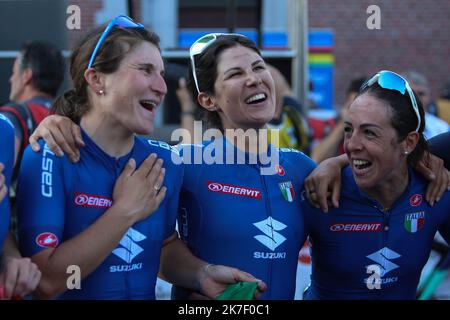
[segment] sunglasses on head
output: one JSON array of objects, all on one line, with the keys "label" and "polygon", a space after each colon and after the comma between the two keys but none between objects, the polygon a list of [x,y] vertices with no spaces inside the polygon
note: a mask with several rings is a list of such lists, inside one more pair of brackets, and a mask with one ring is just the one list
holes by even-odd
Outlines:
[{"label": "sunglasses on head", "polygon": [[93,64],[101,46],[105,40],[108,35],[114,27],[129,28],[145,28],[142,24],[134,22],[130,17],[124,15],[120,15],[116,17],[107,25],[107,26],[100,37],[92,53],[89,61],[88,68],[91,68]]},{"label": "sunglasses on head", "polygon": [[407,95],[405,94],[408,93],[413,109],[417,117],[418,121],[417,127],[415,131],[418,132],[420,127],[421,123],[420,115],[418,105],[414,94],[407,80],[398,74],[394,72],[386,70],[382,70],[370,78],[361,86],[360,91],[362,91],[376,83],[383,89],[394,90],[399,92],[403,95]]},{"label": "sunglasses on head", "polygon": [[206,48],[210,45],[216,41],[219,36],[237,36],[247,38],[243,35],[234,33],[211,33],[201,37],[192,44],[189,51],[192,69],[193,76],[195,85],[198,93],[200,93],[198,82],[196,74],[195,61],[195,56],[203,53]]}]

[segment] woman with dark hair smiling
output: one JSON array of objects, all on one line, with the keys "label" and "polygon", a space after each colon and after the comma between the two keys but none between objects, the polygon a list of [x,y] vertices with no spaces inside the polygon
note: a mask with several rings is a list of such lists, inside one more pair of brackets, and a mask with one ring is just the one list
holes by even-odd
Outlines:
[{"label": "woman with dark hair smiling", "polygon": [[450,192],[445,192],[440,200],[432,206],[424,201],[427,182],[411,169],[426,156],[427,143],[423,135],[425,124],[423,107],[405,79],[392,71],[381,71],[364,83],[358,95],[348,109],[345,121],[344,146],[350,165],[343,170],[341,201],[339,207],[331,209],[326,215],[303,201],[302,208],[305,215],[306,227],[312,246],[312,283],[305,293],[305,299],[414,299],[421,271],[428,258],[435,233],[439,231],[448,243],[450,239]]}]

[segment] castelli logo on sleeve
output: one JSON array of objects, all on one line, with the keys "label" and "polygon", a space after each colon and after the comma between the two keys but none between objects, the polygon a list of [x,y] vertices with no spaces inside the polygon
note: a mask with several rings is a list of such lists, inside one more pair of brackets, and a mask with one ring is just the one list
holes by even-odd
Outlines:
[{"label": "castelli logo on sleeve", "polygon": [[410,201],[410,205],[413,206],[419,206],[422,202],[422,195],[418,194],[414,194],[416,195],[411,196]]},{"label": "castelli logo on sleeve", "polygon": [[283,167],[281,165],[277,165],[276,167],[276,171],[279,176],[283,176],[285,175],[285,171]]},{"label": "castelli logo on sleeve", "polygon": [[54,234],[49,232],[45,232],[40,234],[36,237],[36,242],[40,247],[47,248],[55,248],[58,244],[59,242],[57,236]]},{"label": "castelli logo on sleeve", "polygon": [[106,197],[81,193],[75,193],[75,204],[78,206],[96,208],[108,208],[112,206],[112,199],[110,199]]},{"label": "castelli logo on sleeve", "polygon": [[221,193],[238,196],[251,198],[260,200],[261,198],[261,193],[258,189],[248,188],[244,186],[238,186],[221,183],[217,182],[209,181],[207,183],[207,187],[209,191],[214,192]]}]

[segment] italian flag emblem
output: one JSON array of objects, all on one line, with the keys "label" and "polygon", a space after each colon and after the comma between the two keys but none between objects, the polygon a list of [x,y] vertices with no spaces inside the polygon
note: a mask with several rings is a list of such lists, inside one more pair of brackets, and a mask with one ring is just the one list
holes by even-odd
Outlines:
[{"label": "italian flag emblem", "polygon": [[404,225],[406,230],[409,232],[414,233],[421,229],[423,226],[425,222],[425,213],[426,212],[422,211],[417,213],[407,214],[405,217]]},{"label": "italian flag emblem", "polygon": [[281,192],[285,200],[289,202],[293,202],[294,198],[294,188],[290,180],[287,182],[283,182],[279,184]]}]

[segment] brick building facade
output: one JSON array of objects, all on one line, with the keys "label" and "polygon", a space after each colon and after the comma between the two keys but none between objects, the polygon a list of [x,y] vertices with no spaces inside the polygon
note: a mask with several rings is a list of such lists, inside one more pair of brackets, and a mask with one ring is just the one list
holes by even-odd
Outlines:
[{"label": "brick building facade", "polygon": [[[335,42],[334,52],[335,60],[335,102],[340,103],[344,102],[346,88],[352,78],[371,74],[381,69],[389,69],[396,71],[408,70],[412,69],[424,74],[432,86],[434,95],[439,94],[442,84],[450,80],[450,2],[445,0],[336,0],[310,0],[309,5],[309,25],[313,28],[330,28],[334,30]],[[367,7],[374,4],[381,8],[381,30],[370,30],[365,26],[369,14],[366,13]]]},{"label": "brick building facade", "polygon": [[[345,98],[345,91],[352,78],[369,75],[381,69],[389,69],[400,72],[413,69],[426,75],[432,86],[434,96],[438,95],[442,84],[450,80],[450,1],[446,0],[308,0],[310,28],[324,28],[333,29],[335,46],[334,45],[335,67],[334,84],[335,100],[337,104],[341,104]],[[73,44],[78,37],[94,25],[96,11],[101,9],[103,1],[99,0],[73,0],[69,3],[80,6],[82,13],[82,29],[78,31],[70,31],[69,43]],[[369,30],[365,24],[370,15],[366,11],[369,5],[379,5],[381,12],[381,30]],[[140,21],[140,1],[132,0],[134,16]]]}]

